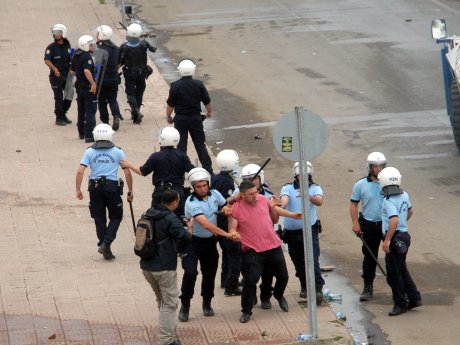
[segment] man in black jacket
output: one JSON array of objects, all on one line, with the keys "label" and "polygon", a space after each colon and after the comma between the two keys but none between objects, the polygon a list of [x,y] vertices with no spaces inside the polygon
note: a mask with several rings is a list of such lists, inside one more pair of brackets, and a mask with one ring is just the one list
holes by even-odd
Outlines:
[{"label": "man in black jacket", "polygon": [[[140,266],[146,279],[150,284],[156,296],[159,310],[158,331],[158,345],[180,345],[181,343],[176,337],[175,331],[176,327],[175,314],[177,306],[178,295],[177,282],[177,250],[181,250],[191,239],[191,226],[192,220],[188,222],[189,233],[180,222],[179,218],[173,213],[178,206],[180,199],[179,194],[174,190],[167,190],[163,192],[162,203],[149,209],[145,214],[154,222],[155,232],[155,239],[158,244],[157,249],[152,259],[140,259]],[[170,241],[162,241],[170,237]]]}]

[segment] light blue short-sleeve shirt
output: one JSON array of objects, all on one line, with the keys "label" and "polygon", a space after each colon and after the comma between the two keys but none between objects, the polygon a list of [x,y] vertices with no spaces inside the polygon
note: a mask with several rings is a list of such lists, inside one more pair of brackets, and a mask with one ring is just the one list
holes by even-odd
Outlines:
[{"label": "light blue short-sleeve shirt", "polygon": [[96,179],[105,176],[109,180],[118,181],[118,168],[121,160],[125,160],[126,157],[122,149],[115,146],[110,148],[101,148],[95,149],[91,147],[86,150],[80,162],[80,164],[87,167],[89,166],[91,170],[90,179]]},{"label": "light blue short-sleeve shirt", "polygon": [[[217,217],[219,206],[224,206],[226,202],[225,198],[218,191],[214,189],[210,189],[207,200],[200,198],[193,194],[187,198],[185,205],[185,217],[189,218],[197,216],[203,214],[208,220],[210,222],[215,225],[217,224]],[[199,237],[206,238],[210,238],[214,234],[203,228],[196,220],[193,224],[192,231],[193,235]]]},{"label": "light blue short-sleeve shirt", "polygon": [[381,214],[381,208],[383,199],[383,195],[381,193],[381,187],[378,181],[373,181],[366,177],[364,177],[356,182],[353,188],[351,197],[351,201],[357,203],[362,202],[362,209],[361,211],[364,218],[369,221],[376,222],[382,221]]},{"label": "light blue short-sleeve shirt", "polygon": [[[302,212],[302,207],[301,192],[300,188],[296,189],[293,183],[288,183],[282,187],[280,194],[280,198],[285,195],[289,197],[289,200],[286,209],[291,212]],[[284,227],[286,231],[292,230],[303,229],[303,221],[285,217],[284,222]],[[308,189],[309,193],[309,196],[323,196],[323,192],[321,187],[316,184],[311,184]],[[317,206],[310,202],[310,225],[314,225],[317,220]]]},{"label": "light blue short-sleeve shirt", "polygon": [[401,193],[403,194],[394,195],[384,198],[381,211],[382,215],[382,231],[385,236],[388,229],[389,223],[390,218],[397,216],[398,218],[398,224],[396,230],[399,230],[401,232],[408,232],[407,221],[408,212],[412,207],[409,196],[406,192]]}]

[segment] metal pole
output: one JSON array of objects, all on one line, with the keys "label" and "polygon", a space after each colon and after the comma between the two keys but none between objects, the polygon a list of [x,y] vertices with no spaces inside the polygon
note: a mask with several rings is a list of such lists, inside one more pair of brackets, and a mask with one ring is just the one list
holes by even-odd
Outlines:
[{"label": "metal pole", "polygon": [[126,22],[125,5],[125,1],[123,0],[121,0],[121,11],[122,19],[122,23],[124,27],[125,29],[126,27]]},{"label": "metal pole", "polygon": [[310,205],[308,187],[309,189],[307,167],[305,158],[304,145],[305,145],[303,136],[304,134],[303,125],[303,107],[296,107],[295,110],[297,122],[297,130],[299,150],[300,185],[302,202],[303,226],[304,255],[307,281],[307,289],[310,329],[311,334],[313,339],[317,339],[317,319],[316,296],[316,291],[314,269],[313,249],[312,238],[312,232],[310,222]]}]

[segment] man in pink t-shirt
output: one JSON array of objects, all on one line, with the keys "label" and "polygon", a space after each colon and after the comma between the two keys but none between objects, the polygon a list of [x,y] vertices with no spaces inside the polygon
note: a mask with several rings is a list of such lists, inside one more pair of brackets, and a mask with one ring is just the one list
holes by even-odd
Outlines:
[{"label": "man in pink t-shirt", "polygon": [[244,277],[241,301],[242,309],[242,314],[240,318],[240,323],[245,323],[249,321],[252,313],[253,301],[253,292],[265,266],[269,266],[273,274],[276,278],[273,294],[278,301],[281,309],[287,312],[289,308],[286,300],[283,295],[288,281],[288,273],[284,256],[281,246],[282,242],[273,230],[273,223],[277,223],[279,216],[275,208],[278,202],[278,198],[274,197],[270,200],[263,196],[259,195],[256,187],[251,181],[243,181],[240,186],[240,190],[241,200],[233,205],[232,214],[229,218],[229,234],[236,232],[240,235],[242,248],[245,256],[245,265],[242,272]]}]

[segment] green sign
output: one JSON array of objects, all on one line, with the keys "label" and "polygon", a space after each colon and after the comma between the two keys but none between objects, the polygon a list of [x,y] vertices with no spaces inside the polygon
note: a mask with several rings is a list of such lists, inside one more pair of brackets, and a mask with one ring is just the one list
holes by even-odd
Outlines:
[{"label": "green sign", "polygon": [[292,152],[293,150],[293,145],[292,140],[293,140],[291,136],[285,136],[283,137],[282,138],[282,152]]}]

